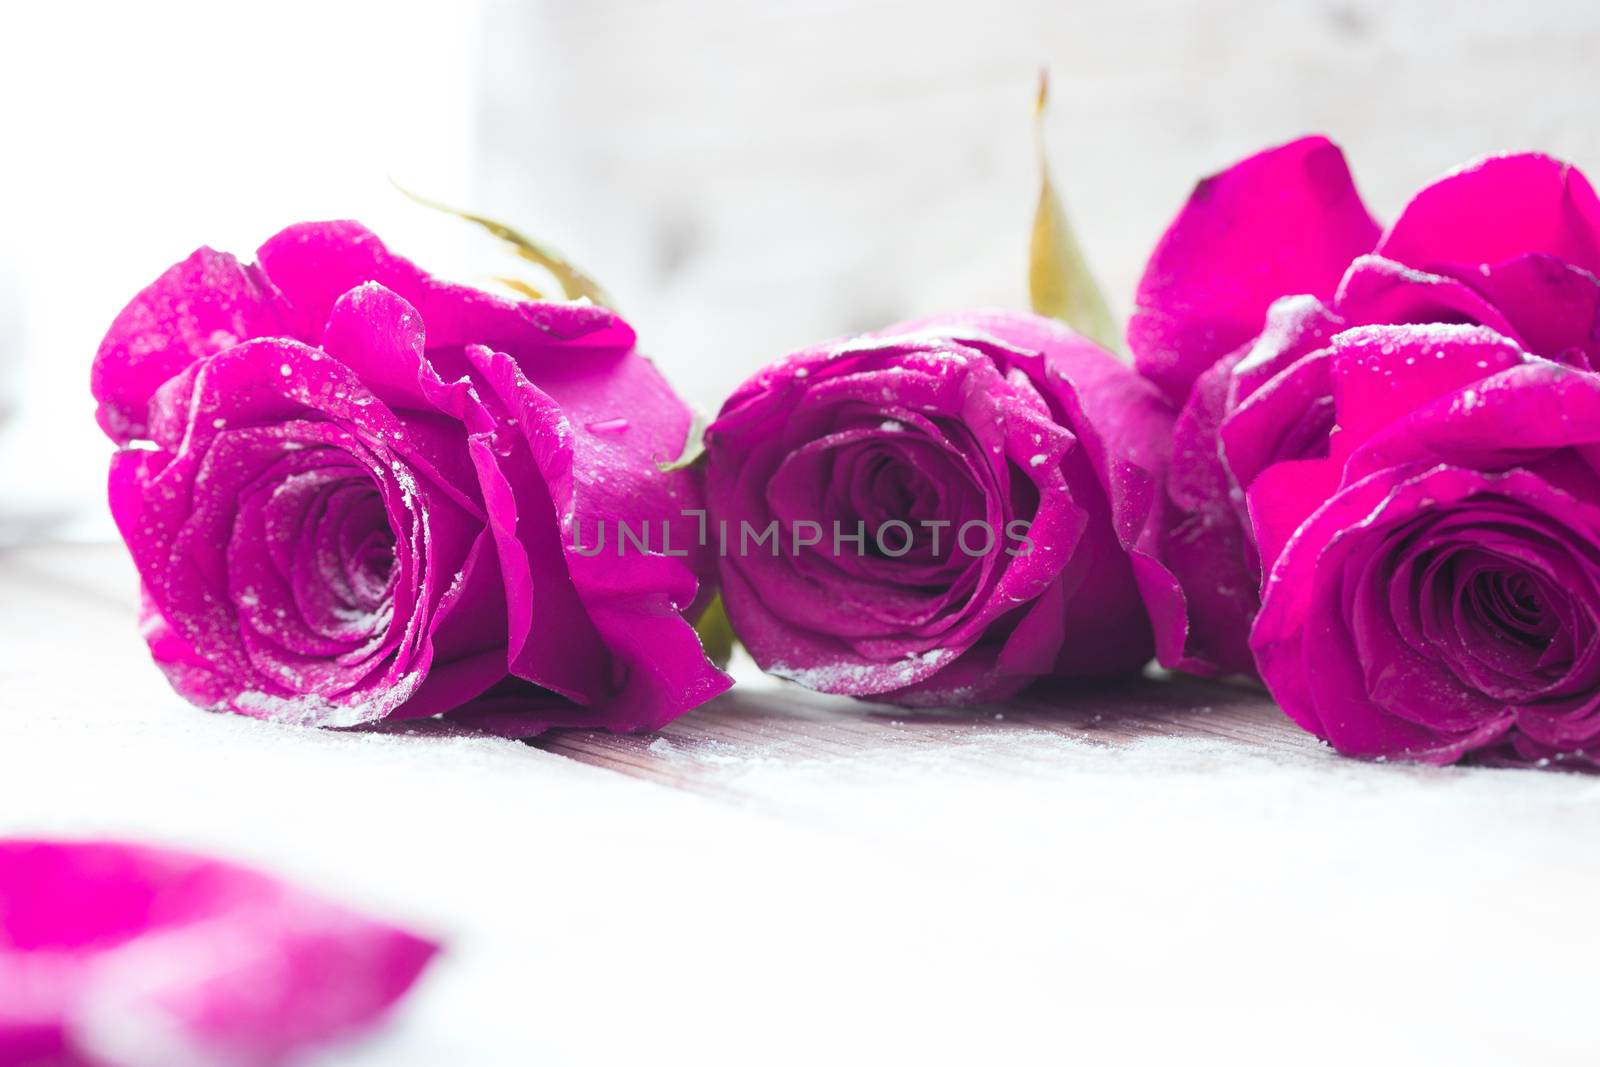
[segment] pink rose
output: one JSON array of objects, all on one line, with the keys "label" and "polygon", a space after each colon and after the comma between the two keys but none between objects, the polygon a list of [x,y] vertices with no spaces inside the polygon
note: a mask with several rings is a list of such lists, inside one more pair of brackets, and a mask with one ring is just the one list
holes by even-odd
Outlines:
[{"label": "pink rose", "polygon": [[1251,642],[1266,684],[1291,718],[1347,754],[1449,762],[1475,752],[1497,760],[1594,762],[1600,751],[1600,376],[1529,355],[1498,331],[1476,325],[1359,327],[1334,336],[1324,358],[1337,426],[1326,456],[1279,463],[1259,476],[1248,492],[1262,559],[1272,560]]},{"label": "pink rose", "polygon": [[1161,632],[1182,631],[1176,584],[1154,557],[1160,523],[1160,483],[1172,413],[1153,387],[1087,340],[1048,319],[1003,311],[945,315],[807,349],[768,366],[734,392],[707,433],[707,494],[730,619],[742,641],[762,668],[820,690],[917,705],[1002,699],[1043,676],[1082,677],[1138,670],[1154,648],[1149,609],[1161,612]]},{"label": "pink rose", "polygon": [[119,843],[0,840],[0,1065],[7,1067],[273,1067],[373,1026],[409,989],[438,950],[434,943],[297,890],[259,872],[192,855]]},{"label": "pink rose", "polygon": [[1491,157],[1456,171],[1418,193],[1385,232],[1362,205],[1340,151],[1323,138],[1308,138],[1252,157],[1201,183],[1159,244],[1146,270],[1128,335],[1139,368],[1180,405],[1167,490],[1171,506],[1161,554],[1181,581],[1189,613],[1182,655],[1164,664],[1203,673],[1252,672],[1248,633],[1258,607],[1263,562],[1246,513],[1246,494],[1261,475],[1282,462],[1326,456],[1335,420],[1329,365],[1332,338],[1351,327],[1388,323],[1466,323],[1488,327],[1526,351],[1585,369],[1599,352],[1600,205],[1580,172],[1556,160],[1531,154]]},{"label": "pink rose", "polygon": [[[597,725],[619,730],[654,728],[722,691],[730,681],[707,660],[684,613],[709,596],[710,561],[692,542],[695,477],[656,466],[681,454],[691,414],[634,346],[634,332],[612,312],[588,305],[515,302],[433,279],[353,222],[294,225],[262,245],[255,265],[203,248],[156,280],[117,317],[94,362],[93,383],[101,425],[121,446],[111,470],[111,506],[144,583],[146,635],[154,656],[180,694],[202,706],[304,724],[337,725],[455,711],[507,732],[528,733],[553,724]],[[620,521],[674,527],[686,554],[585,555],[575,550],[575,525]]]}]

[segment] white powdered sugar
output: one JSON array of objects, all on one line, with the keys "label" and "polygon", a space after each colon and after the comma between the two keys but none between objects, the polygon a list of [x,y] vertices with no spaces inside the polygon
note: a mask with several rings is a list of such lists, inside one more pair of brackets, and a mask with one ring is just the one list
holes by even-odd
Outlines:
[{"label": "white powdered sugar", "polygon": [[902,660],[888,663],[844,663],[815,667],[800,667],[773,663],[768,669],[770,673],[795,682],[807,688],[827,692],[851,691],[869,688],[877,692],[886,692],[915,682],[943,666],[957,656],[953,650],[932,649],[921,653],[912,653]]}]

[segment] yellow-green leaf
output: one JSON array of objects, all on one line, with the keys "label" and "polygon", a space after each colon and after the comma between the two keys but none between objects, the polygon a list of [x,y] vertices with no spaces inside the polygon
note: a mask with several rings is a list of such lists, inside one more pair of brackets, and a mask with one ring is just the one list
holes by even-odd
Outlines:
[{"label": "yellow-green leaf", "polygon": [[657,468],[663,473],[670,473],[688,468],[700,460],[704,454],[704,433],[708,424],[704,418],[696,414],[693,419],[683,446],[683,450],[677,458],[669,461],[657,461]]},{"label": "yellow-green leaf", "polygon": [[496,281],[529,300],[540,301],[545,298],[541,291],[525,281],[511,277],[497,276]]},{"label": "yellow-green leaf", "polygon": [[1043,122],[1048,100],[1048,77],[1041,72],[1034,119],[1041,184],[1030,240],[1029,271],[1030,303],[1035,312],[1060,320],[1115,354],[1124,353],[1122,335],[1104,297],[1089,268],[1080,245],[1053,184],[1044,139]]},{"label": "yellow-green leaf", "polygon": [[721,668],[726,668],[736,642],[736,638],[719,592],[694,624],[708,659]]},{"label": "yellow-green leaf", "polygon": [[415,193],[395,183],[398,190],[417,203],[478,225],[509,245],[520,257],[541,267],[556,279],[567,299],[586,299],[595,304],[610,308],[615,306],[600,284],[550,247],[535,241],[511,227],[487,217],[453,208]]}]

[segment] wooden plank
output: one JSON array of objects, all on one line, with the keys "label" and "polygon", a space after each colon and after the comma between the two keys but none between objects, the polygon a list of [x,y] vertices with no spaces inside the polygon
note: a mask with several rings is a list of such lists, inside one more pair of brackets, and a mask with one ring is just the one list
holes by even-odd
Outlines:
[{"label": "wooden plank", "polygon": [[894,764],[943,755],[955,765],[981,766],[992,772],[1037,776],[1053,773],[1048,754],[1056,741],[1115,748],[1158,738],[1217,742],[1270,753],[1305,756],[1321,746],[1289,721],[1265,692],[1255,688],[1176,678],[1145,678],[1118,684],[1040,687],[1009,703],[945,709],[906,709],[814,693],[759,675],[746,663],[737,689],[649,735],[619,735],[597,730],[559,730],[532,741],[537,747],[617,772],[675,787],[750,801],[761,799],[748,774],[752,766],[777,762]]}]

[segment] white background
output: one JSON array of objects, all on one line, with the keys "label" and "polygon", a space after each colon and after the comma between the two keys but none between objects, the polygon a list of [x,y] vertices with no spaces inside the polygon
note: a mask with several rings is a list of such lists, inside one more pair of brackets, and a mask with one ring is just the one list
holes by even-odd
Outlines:
[{"label": "white background", "polygon": [[1484,151],[1534,147],[1600,167],[1600,6],[1578,0],[1525,4],[1452,0],[1173,0],[1094,4],[1056,0],[822,0],[770,5],[746,0],[342,3],[283,0],[269,4],[15,4],[0,10],[0,389],[21,412],[0,435],[0,509],[74,508],[97,517],[106,446],[94,429],[85,381],[95,345],[117,310],[141,286],[202,242],[243,254],[290,220],[353,215],[441,273],[480,281],[509,265],[494,244],[404,201],[388,178],[515,223],[558,246],[605,281],[657,359],[694,403],[708,411],[753,368],[792,347],[921,313],[976,303],[1021,304],[1027,220],[1035,187],[1028,118],[1037,69],[1049,66],[1057,92],[1048,136],[1064,195],[1115,306],[1125,312],[1144,257],[1196,178],[1262,146],[1320,130],[1343,143],[1372,208],[1386,219],[1429,177]]}]

